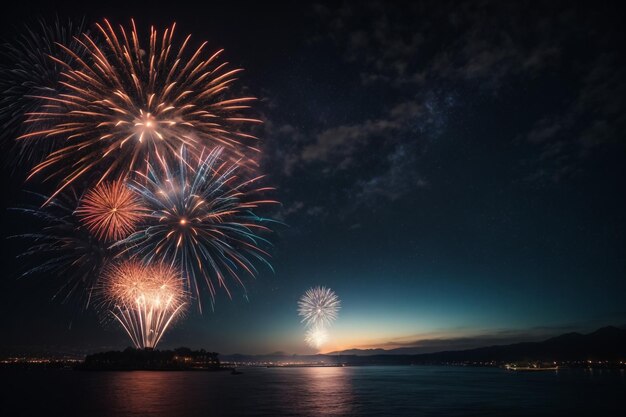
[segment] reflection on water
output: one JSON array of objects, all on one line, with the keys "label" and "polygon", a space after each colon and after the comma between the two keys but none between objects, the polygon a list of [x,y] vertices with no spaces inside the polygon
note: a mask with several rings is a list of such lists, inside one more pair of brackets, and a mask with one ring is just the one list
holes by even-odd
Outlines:
[{"label": "reflection on water", "polygon": [[303,402],[301,408],[303,415],[312,416],[344,416],[353,414],[352,404],[353,400],[350,372],[350,368],[332,367],[312,367],[303,369],[302,375],[304,379],[302,396]]},{"label": "reflection on water", "polygon": [[97,372],[0,370],[3,388],[0,392],[0,416],[122,417],[127,416],[182,417],[193,416],[378,416],[383,415],[406,416],[527,416],[534,415],[570,417],[576,415],[622,416],[621,399],[626,397],[626,375],[619,371],[587,372],[583,370],[568,370],[555,372],[520,373],[491,368],[413,367],[256,368],[243,370],[243,375],[232,375],[228,372]]},{"label": "reflection on water", "polygon": [[110,377],[104,379],[103,391],[113,394],[108,397],[109,405],[117,414],[123,412],[133,415],[159,415],[163,410],[167,410],[181,393],[177,392],[181,384],[177,379],[181,373],[167,372],[155,372],[140,371],[136,372],[117,372],[111,373]]},{"label": "reflection on water", "polygon": [[[248,415],[252,414],[269,415],[276,413],[318,417],[351,415],[353,399],[351,388],[349,368],[329,367],[313,367],[307,368],[257,369],[245,370],[243,375],[233,376],[226,372],[215,374],[199,372],[194,373],[182,372],[108,372],[103,380],[102,392],[110,393],[105,406],[117,415],[123,414],[134,415],[168,416],[177,415],[187,407],[191,409],[201,408],[211,410],[210,415],[219,415],[223,412],[227,413],[231,410]],[[259,374],[273,374],[271,379],[259,384],[257,380]]]}]

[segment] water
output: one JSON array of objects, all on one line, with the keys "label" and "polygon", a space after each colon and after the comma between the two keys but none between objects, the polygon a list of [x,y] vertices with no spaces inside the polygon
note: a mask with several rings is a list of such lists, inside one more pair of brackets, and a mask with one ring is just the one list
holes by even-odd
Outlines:
[{"label": "water", "polygon": [[32,415],[85,416],[165,416],[169,417],[206,416],[511,416],[568,416],[577,415],[602,416],[623,415],[621,407],[626,397],[626,376],[624,371],[563,370],[556,372],[511,372],[493,368],[475,368],[420,366],[394,367],[296,368],[244,368],[241,376],[226,372],[82,372],[54,370],[0,370],[2,384],[0,410],[2,416]]}]

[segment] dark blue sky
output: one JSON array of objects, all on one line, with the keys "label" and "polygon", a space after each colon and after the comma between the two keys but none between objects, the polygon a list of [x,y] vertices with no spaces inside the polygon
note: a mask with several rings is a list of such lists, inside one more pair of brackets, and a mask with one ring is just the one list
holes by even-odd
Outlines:
[{"label": "dark blue sky", "polygon": [[[90,24],[103,16],[124,24],[133,16],[141,27],[177,22],[179,33],[192,33],[195,41],[208,40],[212,49],[226,48],[226,59],[247,69],[240,83],[261,100],[257,110],[263,117],[263,166],[283,206],[274,216],[285,223],[272,237],[274,274],[266,270],[248,286],[248,300],[236,292],[232,301],[220,293],[214,312],[189,313],[187,319],[168,334],[162,345],[204,347],[226,353],[307,352],[295,302],[306,289],[317,284],[332,287],[342,300],[342,309],[325,350],[356,347],[393,347],[425,345],[443,348],[539,338],[565,332],[626,323],[623,295],[626,289],[625,191],[626,67],[621,47],[624,43],[623,16],[610,4],[456,2],[383,5],[374,3],[280,4],[152,8],[76,5],[11,12],[2,18],[4,39],[11,39],[10,25],[20,25],[35,15],[85,17]],[[0,330],[3,347],[94,349],[125,346],[125,336],[114,326],[100,326],[96,313],[57,302],[39,277],[16,282],[18,244],[4,241],[5,272],[0,289]],[[5,208],[19,204],[23,176],[4,173]],[[6,236],[20,231],[16,216],[5,211],[1,217]]]}]

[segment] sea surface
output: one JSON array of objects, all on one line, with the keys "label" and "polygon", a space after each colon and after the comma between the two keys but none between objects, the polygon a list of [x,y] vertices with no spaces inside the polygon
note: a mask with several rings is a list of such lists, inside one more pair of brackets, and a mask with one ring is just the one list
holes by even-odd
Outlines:
[{"label": "sea surface", "polygon": [[83,372],[67,370],[0,370],[1,386],[0,416],[103,416],[107,417],[142,416],[316,416],[608,416],[623,416],[626,409],[626,374],[618,370],[566,370],[539,372],[515,372],[494,368],[420,366],[388,367],[281,368],[242,368],[243,375],[232,375],[228,372]]}]

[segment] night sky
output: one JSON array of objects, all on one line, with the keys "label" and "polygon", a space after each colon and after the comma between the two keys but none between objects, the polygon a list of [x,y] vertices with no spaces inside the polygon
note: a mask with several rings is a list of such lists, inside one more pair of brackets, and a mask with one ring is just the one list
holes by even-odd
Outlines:
[{"label": "night sky", "polygon": [[[391,348],[413,346],[434,350],[537,339],[572,331],[588,331],[606,325],[625,325],[626,263],[626,141],[626,78],[624,14],[610,3],[527,2],[428,2],[416,4],[348,3],[191,5],[174,2],[166,9],[81,3],[56,7],[3,11],[1,35],[6,40],[36,16],[84,18],[90,24],[104,17],[126,25],[133,16],[141,28],[177,23],[179,34],[192,33],[194,41],[208,40],[211,51],[225,47],[225,59],[246,69],[239,83],[260,100],[255,109],[263,120],[263,169],[283,206],[271,215],[282,222],[271,237],[274,273],[264,268],[255,281],[247,281],[248,300],[237,290],[230,301],[225,293],[218,294],[214,312],[190,310],[186,319],[165,336],[162,347],[202,347],[224,353],[315,352],[303,342],[304,329],[297,316],[297,300],[308,287],[326,284],[342,299],[342,309],[324,351],[354,348]],[[14,259],[26,243],[2,238],[0,305],[0,347],[11,350],[89,351],[127,346],[127,337],[115,325],[102,326],[95,310],[83,311],[78,303],[54,300],[49,276],[18,280],[21,265]],[[7,166],[3,173],[2,229],[4,237],[24,232],[24,218],[6,209],[21,204],[24,189],[38,189],[39,184],[24,183],[26,170],[13,173]]]}]

